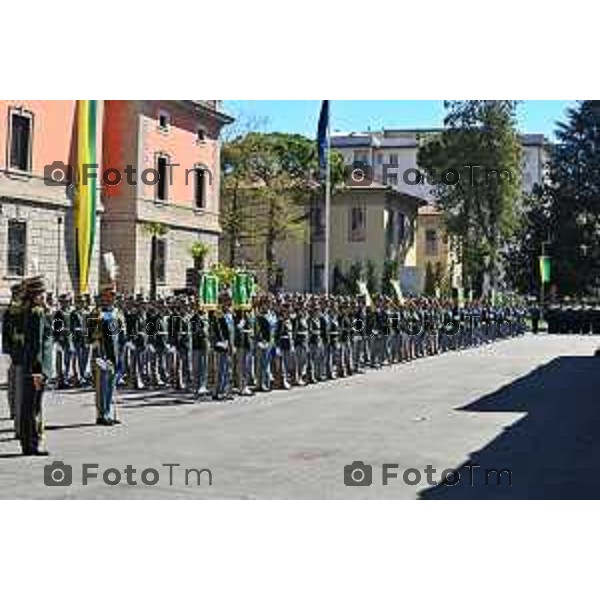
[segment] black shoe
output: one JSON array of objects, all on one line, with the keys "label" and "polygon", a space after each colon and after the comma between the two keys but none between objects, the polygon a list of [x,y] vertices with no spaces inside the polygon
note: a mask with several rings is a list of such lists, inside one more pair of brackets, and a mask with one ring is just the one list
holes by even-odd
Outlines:
[{"label": "black shoe", "polygon": [[49,452],[46,450],[37,450],[32,453],[32,454],[36,456],[49,456]]},{"label": "black shoe", "polygon": [[116,419],[112,419],[111,424],[114,425],[119,425],[123,423],[119,420],[115,418]]}]

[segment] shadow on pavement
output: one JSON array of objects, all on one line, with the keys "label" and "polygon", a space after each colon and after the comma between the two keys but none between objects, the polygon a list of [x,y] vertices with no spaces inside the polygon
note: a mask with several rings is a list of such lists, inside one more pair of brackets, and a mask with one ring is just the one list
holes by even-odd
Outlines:
[{"label": "shadow on pavement", "polygon": [[[600,498],[600,481],[597,476],[600,459],[600,360],[594,357],[568,356],[555,359],[512,383],[457,410],[480,412],[513,412],[526,413],[519,421],[508,427],[487,445],[470,455],[469,460],[457,467],[461,478],[456,485],[440,484],[419,493],[420,499],[585,499]],[[512,485],[509,484],[509,474],[502,469],[510,470]],[[481,466],[469,468],[469,464]]]},{"label": "shadow on pavement", "polygon": [[45,425],[45,430],[51,431],[54,430],[61,430],[76,429],[90,427],[97,427],[96,422],[88,422],[86,423],[62,424],[54,425],[56,424]]}]

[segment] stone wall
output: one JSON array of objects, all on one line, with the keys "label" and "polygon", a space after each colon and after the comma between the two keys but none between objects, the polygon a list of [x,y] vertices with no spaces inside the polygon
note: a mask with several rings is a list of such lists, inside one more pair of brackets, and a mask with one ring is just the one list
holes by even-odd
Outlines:
[{"label": "stone wall", "polygon": [[[6,305],[10,297],[10,287],[22,278],[8,275],[8,223],[12,218],[26,222],[26,236],[25,277],[40,273],[44,275],[48,290],[57,293],[76,293],[77,279],[75,251],[75,238],[73,224],[73,212],[71,207],[60,204],[33,202],[22,199],[3,197],[1,202],[0,229],[0,304]],[[98,288],[100,233],[100,219],[98,214],[96,236],[90,269],[90,291],[95,292]]]},{"label": "stone wall", "polygon": [[[164,237],[166,241],[166,279],[164,284],[157,287],[158,294],[168,294],[174,289],[185,287],[186,281],[186,270],[194,266],[192,257],[189,251],[194,242],[201,241],[211,246],[211,251],[206,260],[207,266],[216,262],[218,254],[218,235],[210,232],[183,229],[170,227]],[[147,294],[150,288],[150,270],[151,238],[144,230],[143,224],[138,223],[136,230],[136,275],[134,285],[128,284],[129,291]]]}]

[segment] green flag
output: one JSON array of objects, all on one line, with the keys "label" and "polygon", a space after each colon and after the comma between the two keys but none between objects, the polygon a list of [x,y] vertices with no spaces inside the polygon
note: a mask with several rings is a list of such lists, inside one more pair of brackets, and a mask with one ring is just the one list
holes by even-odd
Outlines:
[{"label": "green flag", "polygon": [[551,266],[550,257],[546,256],[540,256],[539,259],[540,276],[542,284],[549,283],[551,279]]},{"label": "green flag", "polygon": [[237,272],[233,282],[233,291],[232,289],[233,302],[236,307],[243,308],[249,308],[251,305],[251,300],[253,293],[253,277],[250,273],[242,272]]},{"label": "green flag", "polygon": [[200,280],[199,291],[200,304],[207,306],[215,306],[218,304],[219,290],[219,284],[218,277],[212,274],[203,273]]}]

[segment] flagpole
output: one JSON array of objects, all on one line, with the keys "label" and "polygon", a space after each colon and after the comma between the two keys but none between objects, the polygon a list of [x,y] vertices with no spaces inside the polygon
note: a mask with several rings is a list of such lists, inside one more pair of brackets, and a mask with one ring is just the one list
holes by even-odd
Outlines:
[{"label": "flagpole", "polygon": [[329,125],[330,119],[328,117],[326,139],[326,172],[325,195],[325,232],[324,267],[325,283],[324,290],[326,295],[329,295],[330,283],[330,228],[331,206],[331,181],[330,158],[330,150],[331,146],[330,137],[330,127]]}]

